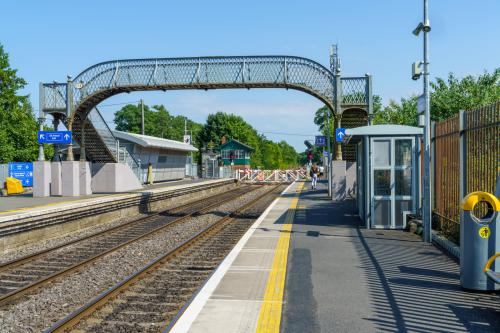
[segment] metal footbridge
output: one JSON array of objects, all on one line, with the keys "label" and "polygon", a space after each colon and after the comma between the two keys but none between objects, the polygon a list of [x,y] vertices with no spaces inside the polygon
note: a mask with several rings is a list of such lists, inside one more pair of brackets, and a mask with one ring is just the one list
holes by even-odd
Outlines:
[{"label": "metal footbridge", "polygon": [[[46,114],[51,114],[54,118],[55,128],[61,120],[69,130],[73,131],[73,136],[81,148],[81,160],[87,159],[96,162],[119,162],[126,161],[133,167],[138,165],[134,159],[118,146],[116,140],[97,109],[97,105],[104,100],[116,94],[138,91],[195,89],[274,88],[295,89],[311,95],[321,100],[338,120],[338,125],[344,110],[363,110],[365,115],[371,113],[371,77],[367,75],[362,77],[340,77],[340,70],[329,69],[310,59],[292,56],[223,56],[217,57],[166,58],[121,60],[103,62],[87,68],[73,79],[69,77],[66,83],[40,83],[40,118],[44,119]],[[74,159],[71,144],[68,148],[68,160]]]}]

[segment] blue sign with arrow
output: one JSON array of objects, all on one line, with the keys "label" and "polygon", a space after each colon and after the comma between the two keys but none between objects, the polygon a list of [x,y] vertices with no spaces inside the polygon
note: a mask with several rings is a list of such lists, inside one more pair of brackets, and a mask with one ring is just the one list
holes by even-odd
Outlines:
[{"label": "blue sign with arrow", "polygon": [[70,144],[72,141],[72,132],[70,131],[38,131],[38,143],[43,144]]},{"label": "blue sign with arrow", "polygon": [[344,128],[337,128],[335,132],[336,137],[336,141],[339,142],[343,142],[346,134],[345,133],[346,129]]},{"label": "blue sign with arrow", "polygon": [[326,146],[326,136],[316,136],[315,139],[315,145],[318,146]]},{"label": "blue sign with arrow", "polygon": [[33,163],[29,162],[9,162],[8,164],[9,176],[17,179],[21,181],[23,186],[28,187],[33,186]]}]

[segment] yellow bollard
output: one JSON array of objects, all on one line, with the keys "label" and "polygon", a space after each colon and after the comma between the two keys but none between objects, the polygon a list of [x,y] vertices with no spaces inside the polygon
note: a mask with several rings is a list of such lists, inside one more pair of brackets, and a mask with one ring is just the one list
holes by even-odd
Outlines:
[{"label": "yellow bollard", "polygon": [[7,177],[6,180],[7,193],[8,195],[13,194],[19,194],[24,192],[23,186],[21,181],[15,178],[11,177]]},{"label": "yellow bollard", "polygon": [[147,183],[150,185],[154,184],[153,183],[153,168],[151,163],[150,162],[148,166]]}]

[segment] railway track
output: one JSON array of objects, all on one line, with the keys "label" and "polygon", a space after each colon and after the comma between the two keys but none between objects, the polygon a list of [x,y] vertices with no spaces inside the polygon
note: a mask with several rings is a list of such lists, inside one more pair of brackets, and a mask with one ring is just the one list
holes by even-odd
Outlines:
[{"label": "railway track", "polygon": [[209,227],[203,230],[173,250],[157,258],[135,273],[97,297],[89,303],[78,310],[72,313],[45,332],[67,332],[73,330],[80,332],[156,332],[161,331],[173,324],[188,303],[240,238],[271,202],[280,192],[282,186],[275,186],[270,190],[231,213],[222,217]]},{"label": "railway track", "polygon": [[9,303],[56,279],[80,269],[104,256],[132,243],[153,235],[190,218],[204,213],[255,189],[260,188],[255,186],[245,186],[240,188],[200,200],[135,220],[83,238],[79,239],[0,265],[0,306]]}]

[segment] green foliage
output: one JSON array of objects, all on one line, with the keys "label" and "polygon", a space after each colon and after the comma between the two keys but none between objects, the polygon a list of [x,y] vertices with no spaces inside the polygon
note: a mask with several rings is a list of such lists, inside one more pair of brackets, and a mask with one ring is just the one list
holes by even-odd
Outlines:
[{"label": "green foliage", "polygon": [[431,86],[433,90],[431,94],[431,118],[434,120],[441,120],[446,119],[459,112],[460,109],[465,110],[470,110],[494,103],[500,99],[500,67],[491,73],[486,72],[476,77],[469,75],[460,80],[455,77],[453,73],[449,74],[447,80],[438,77],[435,82],[431,82]]},{"label": "green foliage", "polygon": [[[4,52],[3,46],[0,44],[0,163],[5,163],[13,161],[31,161],[36,160],[38,153],[37,133],[38,125],[27,96],[18,93],[26,84],[25,80],[17,76],[17,70],[10,68],[8,54]],[[46,157],[50,158],[52,154],[52,148],[46,147]]]},{"label": "green foliage", "polygon": [[412,126],[418,126],[417,98],[415,95],[407,99],[405,98],[401,98],[401,102],[400,104],[392,100],[389,103],[384,109],[379,109],[379,112],[374,112],[373,124],[396,124]]},{"label": "green foliage", "polygon": [[[320,147],[314,146],[312,151],[313,155],[312,163],[321,164],[323,160],[322,155],[323,157],[323,147]],[[299,153],[299,161],[300,165],[304,165],[308,163],[310,161],[307,159],[307,155],[306,151]],[[325,149],[326,151],[326,146]]]},{"label": "green foliage", "polygon": [[294,148],[283,141],[276,143],[267,139],[265,136],[258,134],[256,130],[241,117],[233,114],[229,114],[222,112],[218,112],[208,116],[206,123],[198,134],[198,141],[200,144],[200,148],[208,147],[210,142],[214,143],[216,147],[220,143],[223,136],[227,139],[235,139],[256,149],[252,154],[251,159],[251,166],[266,169],[283,169],[297,166],[297,154]]},{"label": "green foliage", "polygon": [[[145,135],[147,135],[180,141],[183,139],[184,131],[184,127],[185,119],[187,122],[187,129],[194,132],[200,130],[202,126],[199,124],[182,116],[172,116],[163,105],[156,105],[152,107],[144,105],[144,113]],[[127,132],[140,134],[142,130],[141,119],[141,106],[128,104],[120,110],[116,112],[114,120],[117,130]]]},{"label": "green foliage", "polygon": [[[447,79],[436,78],[435,82],[431,82],[431,119],[437,121],[446,119],[456,114],[461,110],[471,110],[494,103],[500,99],[500,68],[490,73],[486,72],[476,77],[470,75],[460,79],[456,78],[453,73],[450,73]],[[417,126],[418,122],[417,101],[417,97],[413,96],[409,98],[402,98],[399,104],[394,101],[390,101],[388,106],[384,108],[374,112],[374,124],[383,124],[387,123]]]}]

